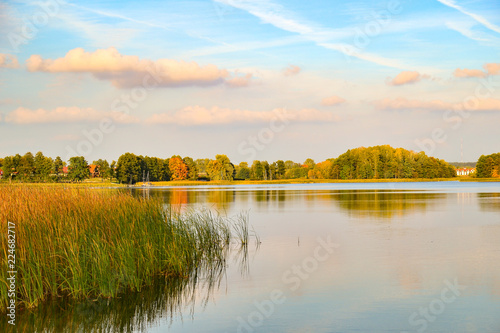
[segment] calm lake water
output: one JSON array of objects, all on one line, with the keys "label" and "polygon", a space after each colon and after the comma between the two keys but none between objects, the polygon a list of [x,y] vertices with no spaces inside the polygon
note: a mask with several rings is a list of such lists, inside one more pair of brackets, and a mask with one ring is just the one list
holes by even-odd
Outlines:
[{"label": "calm lake water", "polygon": [[90,302],[79,304],[51,304],[20,319],[33,322],[36,327],[59,331],[65,328],[103,327],[103,331],[188,332],[500,332],[500,183],[450,182],[418,183],[327,184],[178,187],[132,190],[136,196],[161,197],[166,202],[184,209],[205,207],[229,216],[234,216],[244,211],[248,212],[251,224],[262,242],[258,247],[252,238],[246,253],[235,249],[231,254],[227,270],[198,278],[160,282],[140,293],[125,295],[119,300]]}]

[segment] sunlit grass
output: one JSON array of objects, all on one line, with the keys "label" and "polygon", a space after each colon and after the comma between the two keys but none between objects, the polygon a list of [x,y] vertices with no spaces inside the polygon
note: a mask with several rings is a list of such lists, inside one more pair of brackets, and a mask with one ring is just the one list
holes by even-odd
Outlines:
[{"label": "sunlit grass", "polygon": [[224,265],[231,236],[230,220],[205,210],[179,214],[165,207],[161,201],[150,199],[138,199],[125,192],[79,188],[11,186],[1,186],[0,191],[0,208],[2,263],[0,275],[0,310],[5,311],[8,304],[7,287],[7,221],[15,223],[16,241],[17,296],[18,306],[29,308],[36,306],[49,297],[63,295],[78,299],[93,297],[113,297],[126,290],[137,291],[150,284],[157,275],[187,277],[196,269]]}]

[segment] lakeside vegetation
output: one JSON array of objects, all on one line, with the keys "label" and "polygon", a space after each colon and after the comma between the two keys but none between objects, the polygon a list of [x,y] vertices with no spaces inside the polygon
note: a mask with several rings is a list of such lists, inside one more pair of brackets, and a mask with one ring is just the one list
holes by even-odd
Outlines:
[{"label": "lakeside vegetation", "polygon": [[[24,155],[7,156],[0,159],[0,166],[3,173],[2,178],[3,182],[45,183],[54,182],[72,183],[98,179],[129,185],[146,181],[158,184],[173,185],[169,182],[186,181],[210,181],[212,185],[221,182],[246,181],[294,181],[371,180],[429,179],[452,178],[456,176],[455,167],[443,160],[428,156],[423,152],[418,153],[401,148],[394,148],[387,145],[366,148],[362,147],[349,150],[336,158],[331,158],[319,163],[309,158],[302,163],[279,160],[272,163],[256,160],[250,165],[246,162],[242,162],[237,165],[233,164],[226,155],[216,155],[214,159],[194,159],[177,155],[165,159],[126,153],[120,156],[118,160],[110,163],[102,158],[89,164],[83,156],[71,157],[67,164],[59,156],[54,159],[45,156],[39,151],[35,156],[29,152]],[[500,153],[481,157],[478,162],[478,173],[472,177],[485,178],[500,177]]]},{"label": "lakeside vegetation", "polygon": [[476,167],[476,173],[477,177],[482,178],[500,178],[500,152],[495,154],[487,155],[482,155],[478,160]]},{"label": "lakeside vegetation", "polygon": [[[16,263],[17,307],[31,309],[50,297],[63,296],[78,299],[105,297],[114,297],[126,291],[138,291],[159,276],[187,277],[200,270],[224,267],[229,245],[235,230],[238,238],[242,239],[241,230],[248,230],[246,215],[241,215],[235,220],[216,215],[208,211],[193,211],[180,214],[165,208],[162,200],[133,198],[128,192],[79,188],[16,186],[3,186],[0,192],[0,221],[5,231],[9,222],[15,223],[16,247]],[[7,270],[8,247],[6,233],[1,237],[2,259],[2,270],[0,274],[0,311],[5,311],[8,305]],[[242,235],[247,242],[248,235]]]}]

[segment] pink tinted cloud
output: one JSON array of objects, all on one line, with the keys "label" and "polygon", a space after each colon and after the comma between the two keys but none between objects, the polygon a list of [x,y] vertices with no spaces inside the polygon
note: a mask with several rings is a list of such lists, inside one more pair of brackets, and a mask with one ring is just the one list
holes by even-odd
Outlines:
[{"label": "pink tinted cloud", "polygon": [[300,73],[301,69],[299,66],[294,65],[290,65],[282,71],[285,76],[290,76],[295,75],[299,73]]},{"label": "pink tinted cloud", "polygon": [[[219,68],[212,64],[201,66],[194,62],[188,62],[169,59],[161,59],[154,61],[146,59],[141,59],[137,56],[125,55],[120,54],[114,47],[106,49],[100,49],[93,52],[87,52],[81,48],[70,50],[64,57],[55,59],[44,59],[39,55],[32,55],[27,61],[27,69],[33,72],[37,71],[54,73],[67,72],[77,73],[79,72],[90,73],[98,79],[111,81],[113,85],[122,88],[144,85],[147,77],[149,85],[166,87],[189,86],[199,86],[219,84],[231,79],[235,79],[228,70]],[[242,80],[237,80],[241,87]]]},{"label": "pink tinted cloud", "polygon": [[18,62],[17,57],[13,55],[0,53],[0,68],[18,68],[19,66]]},{"label": "pink tinted cloud", "polygon": [[397,86],[415,83],[419,81],[424,78],[428,78],[428,76],[426,75],[421,75],[419,72],[415,71],[402,71],[387,84]]},{"label": "pink tinted cloud", "polygon": [[276,109],[268,111],[251,111],[247,110],[223,108],[216,106],[210,108],[206,108],[201,106],[189,106],[172,114],[166,113],[155,114],[146,120],[146,123],[153,124],[174,124],[187,126],[194,125],[212,125],[242,123],[267,123],[277,118],[284,117],[291,121],[302,122],[332,121],[336,121],[340,118],[331,112],[321,111],[314,109],[304,109],[295,111],[291,111],[283,109]]},{"label": "pink tinted cloud", "polygon": [[338,96],[333,96],[329,97],[323,98],[321,104],[324,106],[331,106],[338,105],[342,104],[346,102],[346,100]]},{"label": "pink tinted cloud", "polygon": [[464,68],[464,69],[457,68],[453,73],[455,77],[463,78],[480,77],[486,77],[490,75],[499,75],[500,73],[500,63],[487,63],[483,65],[484,71],[476,69],[468,69]]}]

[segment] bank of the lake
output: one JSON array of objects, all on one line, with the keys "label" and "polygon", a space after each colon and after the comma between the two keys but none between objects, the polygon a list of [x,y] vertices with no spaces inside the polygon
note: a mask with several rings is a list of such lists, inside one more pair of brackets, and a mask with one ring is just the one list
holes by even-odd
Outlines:
[{"label": "bank of the lake", "polygon": [[[194,272],[205,268],[224,267],[228,248],[234,231],[238,240],[248,240],[246,216],[242,215],[233,220],[215,214],[207,210],[178,213],[166,207],[161,200],[136,198],[126,191],[99,189],[28,186],[5,186],[0,189],[0,222],[5,233],[0,239],[0,245],[3,254],[0,276],[0,313],[5,311],[11,298],[8,291],[8,271],[15,271],[16,308],[34,308],[49,297],[64,296],[79,299],[106,297],[114,297],[125,291],[138,291],[159,276],[189,277]],[[8,228],[12,230],[12,236],[6,237]]]},{"label": "bank of the lake", "polygon": [[[236,185],[261,185],[284,184],[316,184],[341,183],[345,184],[352,183],[385,183],[426,182],[446,182],[450,181],[467,182],[500,182],[500,178],[484,178],[462,177],[455,177],[453,178],[403,178],[397,179],[393,178],[389,179],[349,179],[345,180],[339,179],[291,179],[269,180],[243,180],[223,181],[215,180],[211,181],[189,180],[179,180],[151,182],[147,183],[149,187],[180,186],[196,186],[213,185],[217,186]],[[142,187],[146,184],[139,182],[133,185],[122,184],[117,182],[97,180],[89,180],[80,182],[54,183],[31,183],[15,182],[11,184],[5,183],[0,183],[0,186],[20,186],[27,185],[37,187],[67,187],[72,188],[95,187],[101,188],[110,187],[120,187],[124,188],[133,187]]]}]

